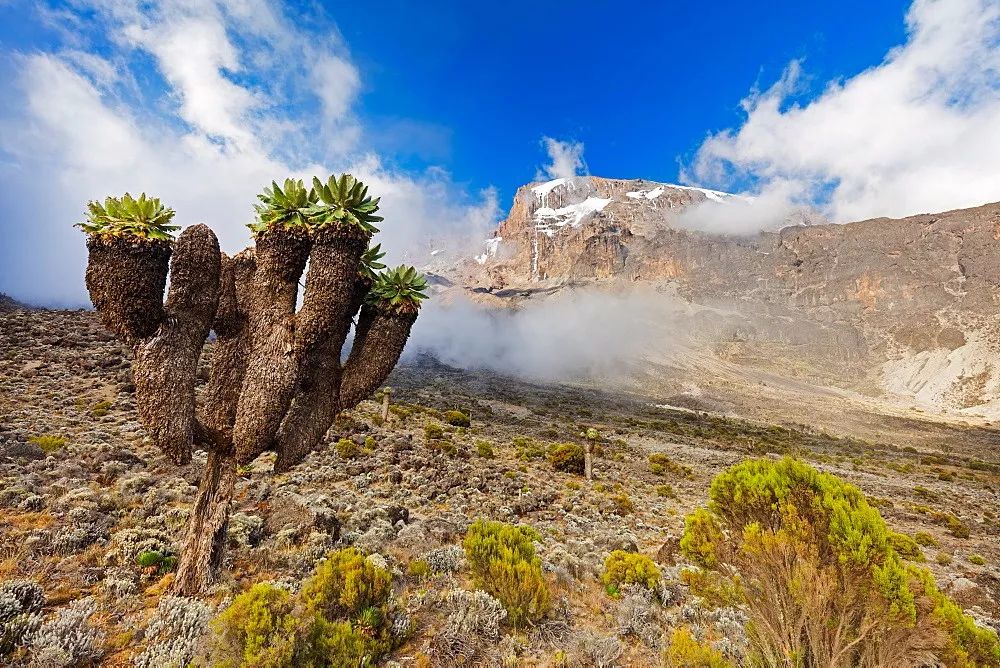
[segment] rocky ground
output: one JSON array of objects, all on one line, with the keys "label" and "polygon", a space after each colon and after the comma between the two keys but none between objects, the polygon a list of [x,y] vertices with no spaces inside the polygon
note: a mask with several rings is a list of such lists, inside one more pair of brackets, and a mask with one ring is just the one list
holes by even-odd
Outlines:
[{"label": "rocky ground", "polygon": [[[393,373],[390,418],[383,422],[377,402],[366,402],[338,421],[325,446],[287,474],[273,475],[268,454],[240,471],[225,576],[201,603],[166,596],[171,577],[134,564],[139,550],[177,548],[204,456],[179,469],[148,444],[136,419],[127,353],[88,312],[13,310],[0,312],[0,581],[33,580],[45,591],[34,620],[36,644],[10,660],[54,665],[60,657],[46,654],[45,637],[68,633],[80,649],[77,659],[112,666],[162,666],[196,647],[214,610],[256,581],[271,580],[295,585],[311,572],[318,558],[336,546],[355,545],[389,568],[411,629],[407,640],[390,658],[399,665],[449,665],[461,652],[484,665],[656,665],[665,633],[682,623],[711,638],[738,663],[743,647],[739,610],[704,608],[678,579],[677,541],[686,514],[705,501],[709,481],[722,469],[746,457],[794,454],[859,486],[877,504],[894,530],[921,538],[925,561],[945,590],[978,619],[1000,630],[1000,468],[995,431],[894,418],[885,441],[831,433],[800,424],[770,425],[686,409],[657,407],[668,399],[565,386],[540,386],[487,374],[463,372],[422,359]],[[552,616],[540,625],[515,632],[484,625],[457,641],[446,633],[459,596],[453,590],[471,587],[460,549],[466,526],[479,517],[529,524],[540,532],[539,551],[557,601]],[[664,574],[658,592],[608,596],[598,579],[606,556],[617,548],[653,556]],[[593,480],[554,470],[543,455],[548,443],[585,442],[587,430],[598,447]],[[654,473],[647,458],[662,452],[678,465]],[[449,409],[472,416],[469,428],[447,424]],[[430,566],[429,572],[411,567],[419,559]]]}]

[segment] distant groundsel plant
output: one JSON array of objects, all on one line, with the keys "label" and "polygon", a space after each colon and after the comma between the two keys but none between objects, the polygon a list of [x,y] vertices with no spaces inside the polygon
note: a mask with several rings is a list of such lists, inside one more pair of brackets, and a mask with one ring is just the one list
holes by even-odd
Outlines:
[{"label": "distant groundsel plant", "polygon": [[[190,226],[174,240],[173,210],[144,194],[137,199],[129,195],[88,204],[88,219],[79,225],[87,234],[89,257],[85,282],[105,326],[134,348],[133,372],[139,417],[154,443],[178,466],[190,462],[195,445],[209,454],[181,552],[173,590],[182,596],[196,593],[215,578],[222,561],[236,470],[267,450],[277,452],[276,471],[288,470],[319,444],[339,413],[351,409],[379,387],[397,362],[426,294],[427,281],[411,266],[385,271],[381,246],[372,244],[379,203],[361,182],[346,174],[305,186],[301,180],[274,181],[258,197],[255,222],[250,225],[255,244],[232,257],[220,252],[215,234],[205,225]],[[199,359],[210,330],[216,333],[212,372],[198,407],[194,391]],[[340,354],[355,318],[354,341],[345,363]],[[300,279],[308,265],[301,307],[296,309]],[[170,291],[163,300],[169,270]]]},{"label": "distant groundsel plant", "polygon": [[708,506],[688,516],[681,547],[686,556],[703,570],[687,575],[696,592],[715,602],[744,606],[749,614],[748,634],[751,644],[753,665],[769,667],[837,668],[942,665],[970,668],[1000,665],[1000,644],[994,631],[978,626],[938,589],[929,571],[903,561],[893,545],[899,542],[858,488],[788,457],[780,461],[762,459],[743,462],[719,474],[711,483]]}]

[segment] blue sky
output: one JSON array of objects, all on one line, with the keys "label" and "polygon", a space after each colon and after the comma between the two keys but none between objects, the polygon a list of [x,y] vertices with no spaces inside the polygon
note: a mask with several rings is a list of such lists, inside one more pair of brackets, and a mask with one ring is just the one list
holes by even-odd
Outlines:
[{"label": "blue sky", "polygon": [[83,238],[72,228],[87,199],[127,190],[156,192],[177,209],[179,223],[209,222],[231,252],[245,245],[253,195],[272,178],[351,170],[384,196],[383,240],[395,258],[419,263],[433,247],[467,255],[491,233],[519,186],[534,179],[585,173],[703,185],[753,195],[756,203],[735,228],[703,227],[717,233],[750,233],[773,225],[791,206],[811,206],[836,222],[969,206],[1000,198],[1000,0],[936,0],[818,3],[788,2],[640,3],[298,2],[239,0],[0,0],[0,206],[8,215],[0,221],[0,291],[43,303],[85,303]]},{"label": "blue sky", "polygon": [[851,76],[880,62],[888,49],[904,42],[906,2],[711,2],[608,2],[414,3],[403,0],[381,3],[377,21],[366,13],[338,12],[338,2],[328,6],[362,70],[365,83],[363,102],[366,113],[388,125],[401,118],[426,122],[428,143],[423,156],[409,154],[409,146],[386,146],[404,160],[430,159],[446,163],[456,176],[480,186],[494,184],[502,190],[504,206],[515,188],[533,177],[536,165],[545,160],[538,141],[541,135],[584,142],[589,169],[596,175],[674,181],[678,179],[678,160],[690,159],[708,133],[737,125],[741,119],[739,104],[755,84],[771,85],[792,59],[804,59],[812,80],[802,96],[815,95],[829,80]]}]

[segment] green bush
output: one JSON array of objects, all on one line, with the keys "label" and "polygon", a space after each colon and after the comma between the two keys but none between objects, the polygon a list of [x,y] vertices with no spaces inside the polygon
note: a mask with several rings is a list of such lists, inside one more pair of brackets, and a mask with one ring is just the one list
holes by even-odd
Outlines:
[{"label": "green bush", "polygon": [[916,532],[914,535],[915,542],[920,545],[926,547],[936,546],[938,542],[932,535],[926,532]]},{"label": "green bush", "polygon": [[260,666],[268,668],[282,668],[294,665],[299,624],[292,613],[294,602],[290,593],[269,583],[258,583],[236,598],[211,624],[213,635],[211,648],[209,652],[209,664],[217,668],[236,668],[242,666]]},{"label": "green bush", "polygon": [[350,439],[342,438],[336,444],[336,450],[339,456],[344,459],[353,459],[359,457],[361,454],[361,448]]},{"label": "green bush", "polygon": [[140,567],[147,568],[159,566],[163,559],[163,555],[157,551],[143,551],[136,556],[136,564]]},{"label": "green bush", "polygon": [[512,441],[518,458],[524,460],[544,459],[546,453],[544,447],[533,439],[523,436],[516,436]]},{"label": "green bush", "polygon": [[46,434],[29,437],[28,441],[39,446],[45,454],[50,454],[62,448],[66,443],[65,438],[60,436]]},{"label": "green bush", "polygon": [[479,440],[475,442],[477,453],[480,457],[487,458],[491,458],[495,457],[492,445],[487,441],[483,440]]},{"label": "green bush", "polygon": [[649,455],[648,460],[651,472],[657,475],[663,475],[670,474],[679,477],[689,478],[692,474],[690,467],[681,464],[675,461],[667,455],[663,453],[654,453]]},{"label": "green bush", "polygon": [[[732,599],[746,607],[750,620],[748,631],[754,663],[782,666],[788,656],[808,657],[841,656],[836,665],[902,665],[916,661],[928,647],[942,655],[967,658],[947,665],[1000,666],[1000,646],[994,633],[979,629],[937,590],[929,573],[915,566],[904,565],[894,545],[894,535],[858,488],[788,457],[782,461],[750,460],[734,466],[715,477],[709,489],[709,505],[688,516],[680,547],[686,556],[701,568],[704,588],[715,588],[719,599]],[[828,635],[831,614],[823,611],[838,611],[839,634]]]},{"label": "green bush", "polygon": [[894,532],[890,534],[890,544],[897,554],[902,558],[907,560],[920,562],[925,560],[923,553],[918,544],[915,540],[904,534]]},{"label": "green bush", "polygon": [[601,576],[601,581],[606,587],[613,586],[617,589],[626,584],[636,584],[651,590],[655,589],[660,578],[661,574],[655,563],[647,556],[641,554],[615,550],[606,558],[604,570]]},{"label": "green bush", "polygon": [[549,462],[555,470],[568,473],[583,474],[585,467],[585,452],[583,447],[579,445],[571,443],[564,443],[551,446],[548,451],[547,456]]},{"label": "green bush", "polygon": [[981,555],[977,554],[973,554],[968,557],[968,561],[974,565],[983,566],[986,562],[985,558]]},{"label": "green bush", "polygon": [[480,520],[470,526],[463,544],[472,574],[477,586],[499,600],[508,613],[508,621],[516,627],[542,619],[548,612],[551,606],[551,598],[547,583],[542,572],[540,559],[536,556],[533,541],[540,539],[540,535],[530,527]]},{"label": "green bush", "polygon": [[373,666],[403,639],[393,636],[391,616],[391,575],[372,565],[354,547],[332,553],[318,565],[313,576],[305,581],[299,594],[295,595],[267,583],[257,584],[240,596],[212,622],[214,634],[209,652],[209,664],[217,667],[262,666],[289,668],[300,666],[338,668],[342,667]]},{"label": "green bush", "polygon": [[670,644],[664,653],[663,658],[665,668],[732,668],[733,664],[724,658],[723,654],[706,643],[698,642],[687,627],[681,627],[674,630],[671,636]]},{"label": "green bush", "polygon": [[936,513],[934,516],[937,521],[943,524],[952,535],[958,538],[969,538],[971,534],[970,527],[954,515],[949,513]]},{"label": "green bush", "polygon": [[461,427],[469,427],[471,423],[469,416],[462,412],[457,410],[451,410],[444,413],[444,421],[452,426]]},{"label": "green bush", "polygon": [[656,486],[656,492],[658,496],[666,498],[675,499],[677,498],[676,493],[670,484],[661,484]]},{"label": "green bush", "polygon": [[442,438],[444,435],[444,430],[441,424],[433,422],[428,422],[424,429],[425,439],[429,441]]},{"label": "green bush", "polygon": [[636,508],[634,503],[626,492],[622,492],[612,495],[610,498],[613,508],[613,512],[619,516],[623,516],[631,514],[635,512]]}]

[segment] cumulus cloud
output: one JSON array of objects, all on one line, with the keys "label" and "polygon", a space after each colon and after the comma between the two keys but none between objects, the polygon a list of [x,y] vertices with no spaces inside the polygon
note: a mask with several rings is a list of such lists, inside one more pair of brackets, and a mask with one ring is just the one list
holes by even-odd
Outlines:
[{"label": "cumulus cloud", "polygon": [[802,86],[802,64],[791,62],[780,81],[764,91],[754,91],[742,103],[747,115],[743,126],[714,134],[704,142],[683,175],[687,180],[708,183],[724,188],[750,180],[763,193],[785,194],[787,210],[808,202],[819,207],[833,220],[841,222],[879,216],[899,216],[971,206],[1000,199],[1000,6],[996,0],[915,0],[906,15],[907,38],[904,44],[890,50],[881,63],[847,80],[830,82],[822,93],[804,105],[792,100]]},{"label": "cumulus cloud", "polygon": [[547,153],[549,162],[538,169],[534,180],[541,181],[546,181],[559,178],[568,178],[587,173],[587,165],[583,158],[584,146],[583,142],[576,142],[568,140],[562,141],[547,136],[542,138],[541,143]]},{"label": "cumulus cloud", "polygon": [[[52,50],[13,55],[0,102],[0,203],[6,214],[0,223],[6,243],[0,245],[0,290],[37,304],[86,305],[82,276],[86,258],[82,235],[69,226],[82,217],[85,201],[110,193],[153,192],[178,211],[177,224],[208,223],[217,231],[224,250],[235,252],[248,244],[254,197],[270,180],[350,171],[370,184],[373,192],[382,196],[384,220],[380,237],[391,261],[423,262],[433,245],[457,247],[485,237],[499,215],[495,191],[468,194],[439,168],[404,173],[360,145],[364,125],[354,111],[362,80],[345,46],[330,25],[321,32],[307,32],[276,4],[258,0],[187,1],[81,0],[66,10],[81,27]],[[101,44],[86,43],[89,35]]]}]

